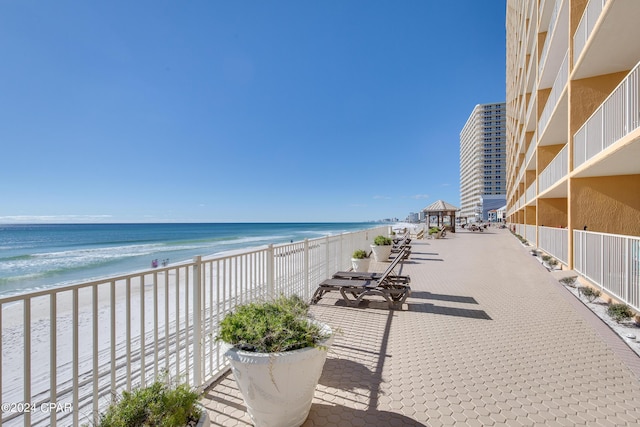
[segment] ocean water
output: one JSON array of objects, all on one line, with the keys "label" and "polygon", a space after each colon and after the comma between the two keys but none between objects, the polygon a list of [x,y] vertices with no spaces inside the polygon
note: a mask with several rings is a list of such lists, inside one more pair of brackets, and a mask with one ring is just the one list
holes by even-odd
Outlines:
[{"label": "ocean water", "polygon": [[131,272],[150,268],[154,258],[161,263],[166,259],[169,264],[189,260],[198,255],[206,256],[234,250],[313,238],[370,228],[381,225],[370,223],[218,223],[190,224],[74,224],[0,225],[0,296]]}]

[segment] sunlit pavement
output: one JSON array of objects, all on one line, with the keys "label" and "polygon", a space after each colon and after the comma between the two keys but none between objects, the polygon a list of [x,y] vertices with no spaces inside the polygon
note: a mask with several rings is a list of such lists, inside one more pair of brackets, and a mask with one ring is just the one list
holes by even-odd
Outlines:
[{"label": "sunlit pavement", "polygon": [[[374,297],[358,308],[345,307],[336,291],[327,295],[311,309],[315,317],[340,331],[326,361],[309,416],[304,426],[377,426],[458,425],[462,426],[519,425],[640,425],[640,358],[614,333],[558,283],[506,229],[490,229],[483,233],[460,231],[438,240],[414,240],[411,258],[403,265],[402,274],[411,275],[412,295],[401,310],[389,310],[381,298]],[[252,424],[230,372],[205,392],[204,402],[214,426],[244,426]],[[372,262],[372,270],[383,271],[386,264]]]}]

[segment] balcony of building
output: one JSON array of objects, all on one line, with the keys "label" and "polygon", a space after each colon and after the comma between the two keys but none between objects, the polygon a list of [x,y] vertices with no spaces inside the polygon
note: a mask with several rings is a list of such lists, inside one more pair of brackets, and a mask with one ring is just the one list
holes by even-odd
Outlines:
[{"label": "balcony of building", "polygon": [[540,58],[538,68],[538,88],[543,89],[550,88],[553,84],[562,63],[564,57],[564,53],[568,51],[569,11],[569,0],[556,0],[544,42],[541,48]]},{"label": "balcony of building", "polygon": [[640,174],[640,116],[640,63],[638,63],[587,120],[584,124],[575,134],[573,140],[573,177],[581,177]]},{"label": "balcony of building", "polygon": [[636,41],[640,40],[640,25],[638,25],[638,16],[640,16],[640,2],[633,0],[590,0],[587,4],[579,24],[573,37],[573,65],[572,80],[576,80],[596,76],[610,74],[631,69],[640,59],[640,44]]},{"label": "balcony of building", "polygon": [[546,99],[538,123],[537,131],[540,136],[540,145],[552,145],[566,140],[568,116],[568,50],[564,55],[563,59],[555,77],[553,84],[550,90],[539,91],[540,99]]}]

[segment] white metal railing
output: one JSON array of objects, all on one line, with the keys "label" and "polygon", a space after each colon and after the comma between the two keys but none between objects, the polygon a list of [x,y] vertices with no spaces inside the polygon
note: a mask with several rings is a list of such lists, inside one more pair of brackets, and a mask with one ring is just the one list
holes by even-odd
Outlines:
[{"label": "white metal railing", "polygon": [[535,151],[537,143],[536,137],[535,133],[530,143],[525,156],[525,165],[528,165]]},{"label": "white metal railing", "polygon": [[567,51],[555,79],[550,93],[544,108],[541,114],[538,127],[538,133],[542,135],[560,98],[562,93],[568,82],[568,51]]},{"label": "white metal railing", "polygon": [[640,63],[638,63],[577,132],[574,136],[574,169],[604,150],[640,126]]},{"label": "white metal railing", "polygon": [[[308,301],[319,282],[336,271],[348,269],[351,253],[356,249],[366,249],[377,234],[389,235],[388,226],[368,230],[249,250],[224,256],[196,257],[192,261],[105,279],[0,298],[1,347],[0,352],[0,400],[3,404],[29,402],[35,404],[36,411],[2,411],[0,425],[78,425],[92,422],[95,416],[118,392],[149,383],[164,374],[201,389],[209,384],[227,369],[220,346],[215,340],[219,319],[239,304],[282,294],[296,294]],[[38,410],[51,404],[65,405],[62,412]]]},{"label": "white metal railing", "polygon": [[526,201],[529,202],[536,198],[536,181],[535,181],[527,188],[526,193]]},{"label": "white metal railing", "polygon": [[574,51],[573,55],[574,61],[574,67],[577,62],[598,20],[607,1],[608,0],[590,0],[586,7],[575,33],[573,37],[573,47]]},{"label": "white metal railing", "polygon": [[587,278],[607,293],[632,307],[636,312],[640,312],[640,237],[609,234],[578,230],[574,230],[574,270]]},{"label": "white metal railing", "polygon": [[561,7],[563,0],[555,0],[554,8],[551,17],[548,30],[547,31],[547,35],[540,58],[538,71],[540,76],[542,73],[542,71],[545,65],[547,55],[550,47],[551,41],[557,20]]},{"label": "white metal railing", "polygon": [[568,145],[565,145],[549,164],[542,172],[539,179],[539,194],[545,191],[568,174]]},{"label": "white metal railing", "polygon": [[556,228],[539,226],[538,229],[538,247],[550,255],[554,257],[563,263],[568,265],[568,229],[564,228]]},{"label": "white metal railing", "polygon": [[525,233],[524,237],[533,245],[536,245],[536,226],[534,225],[525,225]]}]

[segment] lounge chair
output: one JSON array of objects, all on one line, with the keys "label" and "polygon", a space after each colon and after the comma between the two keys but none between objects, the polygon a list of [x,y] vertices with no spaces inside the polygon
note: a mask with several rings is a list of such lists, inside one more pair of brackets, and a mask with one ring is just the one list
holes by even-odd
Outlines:
[{"label": "lounge chair", "polygon": [[390,270],[388,270],[377,279],[352,279],[336,278],[328,279],[320,283],[311,300],[311,304],[315,304],[327,293],[333,291],[339,291],[347,305],[352,306],[358,306],[364,297],[377,295],[383,297],[387,302],[390,308],[401,306],[409,295],[411,290],[410,285],[396,282],[390,279]]},{"label": "lounge chair", "polygon": [[398,248],[406,246],[410,244],[411,240],[411,239],[408,233],[402,237],[393,239],[393,247]]},{"label": "lounge chair", "polygon": [[[386,277],[390,281],[396,283],[406,284],[410,283],[410,277],[406,275],[398,275],[393,272],[397,266],[407,258],[406,256],[395,256],[392,261],[384,272],[366,272],[342,271],[335,273],[331,278],[338,279],[363,280],[380,280],[382,277]],[[407,250],[407,252],[411,252]]]}]

